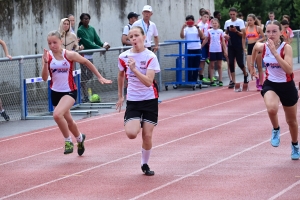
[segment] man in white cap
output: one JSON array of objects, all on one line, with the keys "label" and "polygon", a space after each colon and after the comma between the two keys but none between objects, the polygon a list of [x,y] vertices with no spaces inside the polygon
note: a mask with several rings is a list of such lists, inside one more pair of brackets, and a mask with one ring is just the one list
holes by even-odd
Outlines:
[{"label": "man in white cap", "polygon": [[152,52],[156,52],[158,49],[159,42],[158,33],[156,26],[154,22],[150,21],[150,17],[153,15],[152,8],[150,5],[145,5],[142,12],[143,18],[139,20],[138,20],[131,26],[138,26],[142,28],[143,29],[146,36],[145,42],[145,47],[151,50],[152,35],[153,37],[154,35],[154,41],[155,45],[152,50],[154,51]]}]

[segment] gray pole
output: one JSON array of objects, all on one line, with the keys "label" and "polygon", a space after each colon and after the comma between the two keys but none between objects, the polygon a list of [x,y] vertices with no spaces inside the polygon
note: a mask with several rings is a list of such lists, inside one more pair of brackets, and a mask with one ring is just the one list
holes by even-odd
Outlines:
[{"label": "gray pole", "polygon": [[[158,83],[159,81],[158,86],[159,92],[161,92],[162,84],[161,72],[162,74],[161,70],[158,74]],[[159,64],[161,64],[160,61],[160,50],[158,47],[157,53],[157,57]]]},{"label": "gray pole", "polygon": [[27,92],[25,91],[24,90],[24,77],[23,66],[24,60],[22,55],[21,58],[19,61],[19,65],[20,79],[20,88],[21,104],[21,119],[24,120],[26,119],[25,112],[25,100],[26,102],[24,92]]}]

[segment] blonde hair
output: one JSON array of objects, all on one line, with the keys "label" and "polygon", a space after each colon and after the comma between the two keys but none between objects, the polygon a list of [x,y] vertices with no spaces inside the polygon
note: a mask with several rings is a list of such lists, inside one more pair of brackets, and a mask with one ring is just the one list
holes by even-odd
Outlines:
[{"label": "blonde hair", "polygon": [[47,38],[52,36],[56,36],[57,38],[61,40],[61,36],[59,32],[56,30],[52,31],[50,31],[47,36]]}]

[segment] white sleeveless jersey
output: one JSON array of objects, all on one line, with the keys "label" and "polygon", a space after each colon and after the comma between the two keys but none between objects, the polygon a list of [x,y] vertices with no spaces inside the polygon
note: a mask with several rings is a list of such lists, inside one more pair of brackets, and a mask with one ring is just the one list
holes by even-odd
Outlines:
[{"label": "white sleeveless jersey", "polygon": [[222,40],[224,40],[224,35],[222,30],[220,29],[209,29],[208,31],[209,43],[210,49],[209,47],[209,52],[222,52]]},{"label": "white sleeveless jersey", "polygon": [[[262,55],[263,60],[266,67],[266,72],[265,70],[266,75],[266,79],[273,82],[288,82],[293,80],[294,74],[289,74],[291,75],[286,74],[284,70],[283,70],[274,56],[271,52],[267,45],[268,44],[264,44],[264,47]],[[286,44],[285,42],[281,42],[283,43],[278,47],[277,52],[283,59],[284,57],[284,47]]]},{"label": "white sleeveless jersey", "polygon": [[137,67],[138,71],[145,75],[148,69],[154,70],[156,74],[157,73],[160,72],[160,66],[156,56],[153,52],[146,49],[142,52],[138,53],[132,53],[130,49],[120,54],[119,57],[118,67],[120,71],[125,71],[126,75],[127,80],[128,78],[127,96],[127,100],[132,101],[140,101],[153,99],[158,98],[158,90],[157,86],[155,82],[149,87],[145,86],[135,75],[132,71],[131,71],[129,66],[127,66],[128,60],[130,57],[134,59],[136,64],[136,69]]},{"label": "white sleeveless jersey", "polygon": [[53,55],[52,51],[49,51],[49,57],[48,68],[50,75],[51,79],[50,82],[50,86],[51,90],[58,92],[68,92],[76,90],[77,88],[73,78],[73,62],[67,59],[66,56],[66,51],[67,50],[63,49],[62,55],[64,59],[62,60],[56,60],[54,56]]}]

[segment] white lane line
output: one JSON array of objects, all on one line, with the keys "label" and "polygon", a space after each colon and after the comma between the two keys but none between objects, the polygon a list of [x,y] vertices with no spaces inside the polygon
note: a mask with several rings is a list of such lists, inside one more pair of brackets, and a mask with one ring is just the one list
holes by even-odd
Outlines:
[{"label": "white lane line", "polygon": [[298,181],[286,188],[275,195],[272,197],[268,199],[270,200],[274,200],[281,196],[287,192],[292,189],[296,186],[300,184],[300,180]]},{"label": "white lane line", "polygon": [[[111,161],[80,171],[61,178],[55,179],[51,181],[46,182],[26,189],[6,196],[0,198],[0,200],[12,197],[32,190],[42,187],[49,184],[57,182],[64,179],[90,171],[99,168],[103,166],[123,160],[131,157],[140,154],[140,152],[137,152]],[[152,148],[155,149],[182,140],[199,134],[209,130],[235,122],[243,119],[266,111],[266,109],[253,113],[227,122],[198,132],[176,139],[173,140],[154,147]],[[202,170],[206,169],[222,162],[228,160],[233,157],[247,151],[268,141],[270,140],[268,140],[256,145],[255,145],[245,150],[235,154],[215,163],[211,164],[206,167],[202,168]],[[177,181],[172,181],[172,183],[178,182],[178,181],[183,179],[194,174],[195,173],[191,173],[187,175],[176,180],[179,180]],[[153,189],[153,191],[151,190],[147,192],[147,194],[152,192],[157,191]],[[171,183],[170,181],[170,183],[165,185],[164,187],[165,187]],[[281,134],[283,135],[287,133],[288,132]],[[161,188],[163,188],[162,185]],[[146,193],[142,193],[145,194],[144,197]]]},{"label": "white lane line", "polygon": [[[256,94],[252,94],[247,96],[238,98],[233,100],[231,100],[224,102],[216,104],[209,106],[194,110],[185,113],[181,113],[177,115],[172,115],[174,116],[169,117],[159,120],[159,122],[163,121],[177,117],[181,116],[202,110],[213,107],[221,105],[228,103],[245,98],[247,98],[250,96],[252,96]],[[52,150],[51,150],[38,153],[39,154],[34,154],[29,156],[17,159],[5,162],[6,163],[0,163],[0,166],[13,163],[19,161],[29,158],[30,158],[41,155],[52,152],[56,150],[58,150],[62,148],[57,148]],[[109,133],[105,135],[101,136],[86,140],[86,142],[98,139],[109,136],[122,132],[124,132],[124,129],[122,129],[122,130],[111,133]]]},{"label": "white lane line", "polygon": [[[197,173],[198,173],[207,169],[215,166],[221,163],[240,155],[253,149],[257,147],[270,141],[269,139],[262,142],[248,148],[236,153],[229,156],[225,158],[211,164],[199,169],[181,177],[172,181],[166,183],[160,186],[143,193],[130,199],[131,200],[135,200],[145,196],[159,190],[164,188],[168,186],[178,182],[189,177],[193,176]],[[286,132],[280,135],[282,136],[290,132],[288,131]]]},{"label": "white lane line", "polygon": [[[58,129],[57,125],[56,127],[50,128],[35,132],[26,134],[19,136],[14,137],[1,140],[0,139],[0,143],[3,142],[8,141],[25,137],[33,135],[40,133],[41,133],[53,130]],[[121,114],[125,113],[122,110],[119,114],[119,112],[110,114],[106,114],[102,116],[89,118],[90,119],[85,119],[80,121],[76,121],[77,124],[80,124],[96,120],[103,118],[110,117]],[[200,93],[195,94],[186,96],[184,97],[179,97],[175,99],[167,100],[162,103],[166,104],[164,103],[169,103],[174,101],[181,100],[187,98],[196,96],[203,95],[210,93],[219,91],[220,89],[216,90],[214,90],[206,92]]]}]

